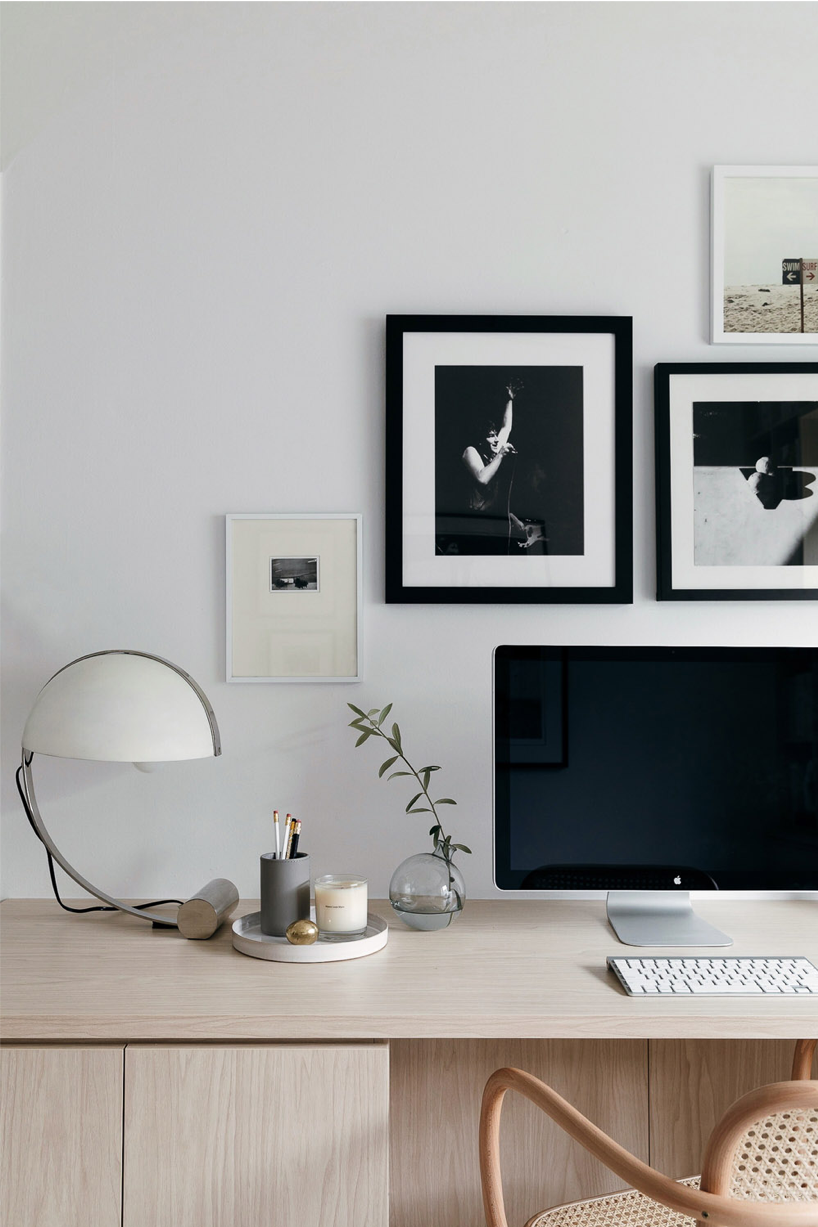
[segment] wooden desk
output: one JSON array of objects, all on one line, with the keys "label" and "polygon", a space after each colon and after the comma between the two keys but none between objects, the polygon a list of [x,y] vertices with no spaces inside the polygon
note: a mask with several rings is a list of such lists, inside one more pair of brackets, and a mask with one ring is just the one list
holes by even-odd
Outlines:
[{"label": "wooden desk", "polygon": [[[69,916],[49,900],[2,903],[2,1053],[8,1080],[3,1115],[9,1132],[3,1158],[18,1196],[27,1196],[36,1185],[38,1128],[62,1128],[68,1177],[60,1192],[36,1190],[54,1208],[37,1219],[38,1226],[127,1227],[261,1227],[332,1222],[335,1227],[452,1227],[474,1227],[482,1221],[476,1163],[476,1113],[484,1080],[497,1065],[516,1064],[542,1076],[636,1153],[675,1176],[697,1171],[702,1141],[726,1105],[748,1087],[787,1076],[794,1038],[818,1034],[818,1001],[799,998],[629,999],[605,969],[605,956],[626,951],[608,929],[602,903],[470,901],[461,919],[442,933],[417,933],[391,918],[388,904],[372,905],[390,924],[390,944],[375,956],[350,963],[304,966],[265,963],[239,955],[231,947],[229,925],[208,942],[187,942],[175,930],[155,931],[126,914]],[[548,1204],[612,1188],[609,1178],[523,1103],[510,1105],[506,1130],[507,1201],[517,1222]],[[818,964],[818,910],[813,902],[718,902],[698,904],[701,914],[736,938],[731,953],[804,954]],[[82,1217],[72,1217],[71,1197],[79,1198]]]}]

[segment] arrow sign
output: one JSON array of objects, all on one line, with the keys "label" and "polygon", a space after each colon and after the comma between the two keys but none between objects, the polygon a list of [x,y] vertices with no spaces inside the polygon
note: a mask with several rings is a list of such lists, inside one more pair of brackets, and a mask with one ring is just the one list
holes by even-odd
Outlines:
[{"label": "arrow sign", "polygon": [[782,285],[801,285],[801,261],[799,257],[798,259],[784,259],[782,262]]},{"label": "arrow sign", "polygon": [[802,284],[811,285],[818,282],[818,259],[783,259],[782,264],[782,285],[798,285]]}]

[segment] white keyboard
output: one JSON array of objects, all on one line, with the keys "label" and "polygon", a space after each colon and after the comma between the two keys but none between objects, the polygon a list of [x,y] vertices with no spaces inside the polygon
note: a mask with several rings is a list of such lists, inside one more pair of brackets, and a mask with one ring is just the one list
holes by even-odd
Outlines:
[{"label": "white keyboard", "polygon": [[636,996],[662,994],[688,995],[693,994],[731,995],[788,994],[818,994],[818,969],[805,957],[748,957],[744,956],[662,957],[612,957],[607,958],[607,963],[617,976],[628,994]]}]

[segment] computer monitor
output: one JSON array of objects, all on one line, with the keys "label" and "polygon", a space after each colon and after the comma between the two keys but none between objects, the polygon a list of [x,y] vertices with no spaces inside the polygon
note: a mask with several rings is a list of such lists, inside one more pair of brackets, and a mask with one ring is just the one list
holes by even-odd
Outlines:
[{"label": "computer monitor", "polygon": [[729,945],[732,941],[692,912],[690,890],[818,891],[818,648],[626,647],[502,646],[494,655],[494,857],[496,886],[509,890],[608,891],[608,917],[621,940],[632,945]]}]

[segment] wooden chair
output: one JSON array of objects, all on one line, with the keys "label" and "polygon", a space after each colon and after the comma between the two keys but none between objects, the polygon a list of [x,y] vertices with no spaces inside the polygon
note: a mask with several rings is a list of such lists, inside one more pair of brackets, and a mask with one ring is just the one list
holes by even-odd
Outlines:
[{"label": "wooden chair", "polygon": [[771,1084],[752,1091],[735,1102],[715,1128],[706,1147],[701,1176],[675,1182],[641,1161],[605,1134],[542,1081],[513,1067],[498,1070],[489,1078],[484,1092],[480,1123],[480,1160],[484,1207],[488,1227],[508,1227],[503,1200],[499,1153],[499,1129],[502,1104],[506,1091],[513,1088],[548,1114],[560,1127],[633,1188],[622,1192],[558,1207],[536,1214],[525,1227],[688,1227],[692,1221],[720,1227],[818,1227],[818,1081],[809,1080],[817,1040],[797,1041],[791,1081]]}]

